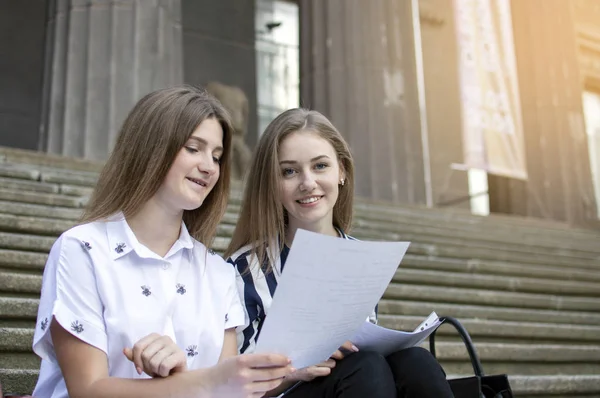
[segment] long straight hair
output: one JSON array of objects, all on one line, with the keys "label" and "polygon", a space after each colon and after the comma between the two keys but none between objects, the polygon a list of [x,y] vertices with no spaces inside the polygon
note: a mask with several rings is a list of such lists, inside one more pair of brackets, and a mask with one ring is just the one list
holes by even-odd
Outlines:
[{"label": "long straight hair", "polygon": [[333,209],[333,225],[345,231],[349,231],[352,221],[354,190],[354,168],[352,156],[348,145],[340,133],[327,118],[317,111],[297,108],[284,111],[270,123],[261,137],[255,151],[245,186],[239,218],[233,236],[225,253],[226,258],[230,256],[241,248],[252,244],[251,256],[256,256],[266,272],[271,272],[279,254],[267,249],[269,244],[277,243],[281,249],[284,244],[287,214],[280,197],[281,173],[279,162],[279,148],[282,141],[292,133],[315,133],[330,143],[334,149],[339,163],[345,174],[345,184],[339,187],[339,195]]},{"label": "long straight hair", "polygon": [[227,207],[230,179],[230,156],[232,136],[232,129],[229,115],[219,101],[202,89],[190,86],[179,86],[155,91],[143,97],[130,112],[121,129],[114,148],[101,173],[87,207],[81,219],[82,223],[106,219],[121,211],[126,218],[137,214],[148,199],[154,196],[162,184],[177,155],[197,127],[205,120],[213,118],[219,122],[223,131],[223,152],[220,164],[220,176],[214,187],[198,209],[184,211],[183,218],[190,235],[207,246],[212,244],[219,223]]}]

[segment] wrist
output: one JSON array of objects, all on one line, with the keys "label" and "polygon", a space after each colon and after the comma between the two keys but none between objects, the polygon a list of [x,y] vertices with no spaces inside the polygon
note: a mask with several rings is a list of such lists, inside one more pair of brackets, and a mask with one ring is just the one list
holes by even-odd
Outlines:
[{"label": "wrist", "polygon": [[178,374],[183,380],[181,380],[190,386],[194,397],[203,398],[213,398],[212,393],[214,388],[213,383],[214,376],[212,374],[212,368],[205,368],[201,369],[189,370]]}]

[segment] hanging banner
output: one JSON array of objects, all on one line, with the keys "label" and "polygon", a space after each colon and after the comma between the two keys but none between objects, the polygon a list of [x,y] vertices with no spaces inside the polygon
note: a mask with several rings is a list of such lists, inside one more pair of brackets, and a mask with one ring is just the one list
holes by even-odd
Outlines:
[{"label": "hanging banner", "polygon": [[527,178],[523,132],[513,36],[510,0],[454,0],[458,50],[459,54],[459,78],[462,109],[463,140],[465,164],[468,168],[482,169],[492,174],[521,179]]}]

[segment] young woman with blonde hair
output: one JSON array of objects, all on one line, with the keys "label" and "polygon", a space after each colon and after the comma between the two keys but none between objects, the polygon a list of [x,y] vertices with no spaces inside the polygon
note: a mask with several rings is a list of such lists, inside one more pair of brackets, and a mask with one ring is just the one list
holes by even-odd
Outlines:
[{"label": "young woman with blonde hair", "polygon": [[[298,228],[346,239],[354,239],[348,235],[352,222],[354,191],[354,165],[349,147],[341,135],[328,119],[318,112],[304,109],[292,109],[282,113],[269,124],[258,143],[247,179],[238,223],[225,255],[238,273],[238,287],[246,312],[246,323],[238,329],[238,346],[241,352],[253,351],[263,323],[267,315],[295,233]],[[286,391],[286,397],[401,397],[453,397],[444,372],[428,351],[420,348],[413,348],[397,352],[386,358],[372,352],[359,351],[351,342],[346,342],[329,360],[321,364],[298,370],[287,377],[283,383],[266,396],[274,396]],[[376,323],[376,311],[370,319]]]},{"label": "young woman with blonde hair", "polygon": [[183,86],[154,91],[140,100],[125,120],[114,149],[104,167],[80,224],[62,234],[52,247],[45,269],[33,349],[42,359],[40,375],[33,395],[41,397],[259,397],[279,383],[291,371],[288,359],[279,355],[237,355],[235,327],[243,323],[244,315],[236,288],[234,271],[209,248],[228,200],[232,132],[229,117],[219,102],[199,88]]}]

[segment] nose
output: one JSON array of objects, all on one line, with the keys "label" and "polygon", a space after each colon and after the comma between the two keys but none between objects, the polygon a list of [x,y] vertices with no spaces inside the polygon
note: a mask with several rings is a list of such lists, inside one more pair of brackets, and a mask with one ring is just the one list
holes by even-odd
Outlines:
[{"label": "nose", "polygon": [[218,169],[218,164],[214,161],[213,156],[212,154],[207,154],[201,157],[203,158],[199,161],[198,166],[198,170],[203,174],[212,176]]},{"label": "nose", "polygon": [[305,172],[307,173],[303,173],[303,176],[299,189],[304,192],[310,192],[316,188],[316,181],[314,177],[311,172]]}]

